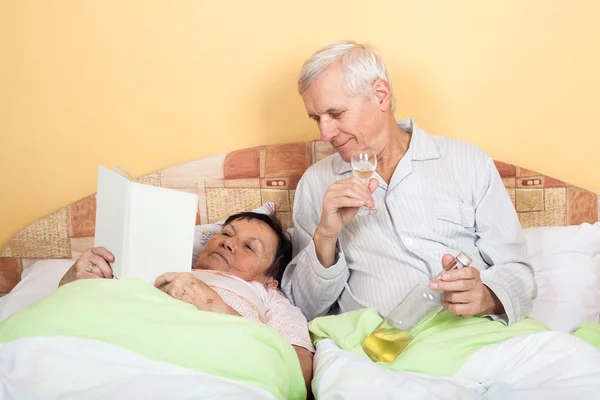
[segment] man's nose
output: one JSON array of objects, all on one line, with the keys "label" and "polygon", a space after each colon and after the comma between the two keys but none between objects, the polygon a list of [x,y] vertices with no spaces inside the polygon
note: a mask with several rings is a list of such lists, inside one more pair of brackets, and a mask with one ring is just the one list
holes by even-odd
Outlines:
[{"label": "man's nose", "polygon": [[336,135],[337,129],[335,125],[334,121],[328,118],[322,118],[319,125],[321,139],[325,142],[331,142]]}]

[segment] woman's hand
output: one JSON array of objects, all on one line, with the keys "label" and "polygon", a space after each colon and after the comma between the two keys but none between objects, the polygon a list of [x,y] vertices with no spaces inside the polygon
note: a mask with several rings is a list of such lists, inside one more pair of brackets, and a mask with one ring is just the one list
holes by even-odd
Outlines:
[{"label": "woman's hand", "polygon": [[104,247],[96,247],[85,251],[65,274],[59,283],[59,287],[65,284],[81,279],[89,279],[112,278],[113,274],[112,270],[108,262],[113,262],[115,258],[113,254]]},{"label": "woman's hand", "polygon": [[170,272],[162,275],[154,282],[156,287],[172,297],[193,305],[199,310],[239,316],[237,312],[223,301],[221,297],[211,288],[202,281],[197,279],[192,273],[182,273]]}]

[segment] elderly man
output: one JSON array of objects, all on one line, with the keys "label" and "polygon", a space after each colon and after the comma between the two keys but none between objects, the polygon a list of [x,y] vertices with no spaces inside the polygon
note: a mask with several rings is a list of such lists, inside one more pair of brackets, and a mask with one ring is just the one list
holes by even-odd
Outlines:
[{"label": "elderly man", "polygon": [[[430,135],[416,125],[412,119],[396,121],[393,114],[395,101],[388,68],[381,58],[365,46],[352,42],[336,42],[319,50],[305,62],[301,70],[298,87],[309,117],[317,123],[323,141],[330,143],[337,152],[309,168],[301,179],[296,192],[294,212],[294,259],[283,277],[283,289],[310,319],[330,313],[343,312],[363,307],[374,307],[383,315],[389,313],[408,293],[416,283],[430,280],[462,250],[473,258],[472,266],[448,272],[440,280],[429,283],[432,290],[444,291],[444,306],[454,314],[466,316],[491,316],[508,324],[521,320],[530,313],[537,289],[517,215],[491,158],[475,146],[459,141]],[[355,151],[373,151],[377,158],[377,169],[368,186],[352,175],[351,158]],[[378,209],[375,215],[355,215],[361,206]]]}]

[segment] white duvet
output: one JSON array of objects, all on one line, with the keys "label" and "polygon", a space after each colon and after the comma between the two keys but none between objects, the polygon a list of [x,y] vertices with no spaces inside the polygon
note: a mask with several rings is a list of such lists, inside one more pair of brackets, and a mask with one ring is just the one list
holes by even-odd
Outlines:
[{"label": "white duvet", "polygon": [[[356,354],[342,350],[330,339],[318,342],[315,358],[315,374],[312,386],[316,399],[376,399],[521,400],[600,399],[600,350],[577,338],[557,332],[542,332],[518,337],[493,345],[486,346],[477,351],[453,377],[443,378],[414,373],[390,371]],[[116,346],[91,340],[68,337],[37,337],[17,340],[0,345],[0,399],[229,399],[275,399],[272,395],[262,389],[150,359]]]},{"label": "white duvet", "polygon": [[[542,332],[518,337],[493,345],[486,346],[477,351],[453,377],[443,378],[414,373],[390,371],[356,354],[342,350],[330,339],[318,342],[315,358],[315,374],[312,386],[316,399],[403,399],[494,400],[541,399],[545,400],[580,399],[600,399],[600,350],[577,338],[557,332]],[[7,399],[274,399],[273,395],[259,388],[150,359],[116,346],[91,340],[68,337],[39,337],[22,339],[0,344],[0,398]]]},{"label": "white duvet", "polygon": [[76,400],[123,399],[232,399],[271,400],[276,399],[273,395],[257,387],[247,385],[234,381],[201,373],[167,363],[153,360],[116,346],[92,340],[69,337],[39,337],[22,339],[0,344],[0,399],[30,400],[47,399]]},{"label": "white duvet", "polygon": [[325,400],[352,399],[419,399],[478,400],[482,399],[497,400],[547,400],[600,399],[600,350],[584,341],[570,335],[558,332],[543,332],[521,336],[493,345],[486,346],[477,351],[453,377],[443,378],[414,373],[391,371],[356,354],[342,350],[329,338],[318,343],[315,359],[315,374],[312,385],[316,398]]}]

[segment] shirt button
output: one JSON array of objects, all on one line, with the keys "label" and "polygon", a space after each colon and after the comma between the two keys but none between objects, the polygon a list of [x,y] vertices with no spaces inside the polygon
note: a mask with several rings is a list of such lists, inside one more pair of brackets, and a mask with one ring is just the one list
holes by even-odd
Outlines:
[{"label": "shirt button", "polygon": [[413,245],[413,239],[411,238],[408,238],[404,239],[404,241],[405,245],[410,247],[411,246]]}]

